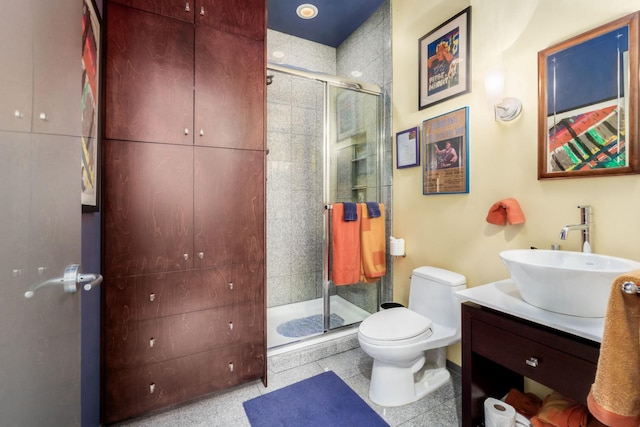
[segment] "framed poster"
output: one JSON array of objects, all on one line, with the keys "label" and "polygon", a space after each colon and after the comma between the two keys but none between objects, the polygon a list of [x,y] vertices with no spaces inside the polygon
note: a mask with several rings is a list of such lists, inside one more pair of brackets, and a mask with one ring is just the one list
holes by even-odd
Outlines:
[{"label": "framed poster", "polygon": [[468,107],[465,107],[424,121],[422,135],[424,146],[423,185],[423,195],[462,193],[469,193],[468,154]]},{"label": "framed poster", "polygon": [[419,110],[423,109],[456,96],[470,91],[470,22],[471,6],[464,10],[422,37],[419,41]]},{"label": "framed poster", "polygon": [[419,166],[420,162],[419,128],[415,127],[396,134],[396,153],[397,169]]},{"label": "framed poster", "polygon": [[638,90],[640,27],[640,12],[636,12],[547,48],[538,53],[539,94],[538,111],[538,179],[566,178],[630,174],[640,173],[640,141],[638,133],[638,113],[639,109]]},{"label": "framed poster", "polygon": [[99,135],[98,128],[99,118],[100,64],[101,23],[94,0],[83,0],[82,19],[82,94],[81,98],[82,138],[81,170],[82,180],[81,200],[83,212],[95,212],[99,210]]}]

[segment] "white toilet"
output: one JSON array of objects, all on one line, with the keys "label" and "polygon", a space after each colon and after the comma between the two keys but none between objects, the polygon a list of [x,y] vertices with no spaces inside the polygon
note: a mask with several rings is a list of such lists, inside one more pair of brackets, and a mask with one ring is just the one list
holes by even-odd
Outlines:
[{"label": "white toilet", "polygon": [[369,394],[372,401],[383,406],[401,406],[418,400],[445,384],[451,376],[446,368],[446,346],[459,341],[461,336],[460,303],[456,297],[455,292],[466,288],[466,280],[463,275],[435,267],[420,267],[412,271],[408,308],[400,307],[380,311],[369,316],[359,326],[358,337],[361,349],[374,359]]}]

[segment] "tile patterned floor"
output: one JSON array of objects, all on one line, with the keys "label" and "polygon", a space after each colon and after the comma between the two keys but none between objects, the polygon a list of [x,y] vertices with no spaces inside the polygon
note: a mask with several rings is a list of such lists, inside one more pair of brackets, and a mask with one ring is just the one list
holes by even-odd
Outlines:
[{"label": "tile patterned floor", "polygon": [[371,402],[368,397],[368,391],[373,360],[358,347],[294,367],[283,369],[269,360],[268,388],[264,387],[261,381],[252,382],[221,393],[215,394],[175,408],[118,424],[122,427],[165,427],[200,426],[251,427],[243,409],[242,402],[278,389],[318,374],[326,370],[332,370],[366,401],[391,427],[459,427],[461,423],[460,398],[461,394],[460,375],[456,370],[451,370],[452,380],[430,395],[414,403],[400,407],[386,408]]}]

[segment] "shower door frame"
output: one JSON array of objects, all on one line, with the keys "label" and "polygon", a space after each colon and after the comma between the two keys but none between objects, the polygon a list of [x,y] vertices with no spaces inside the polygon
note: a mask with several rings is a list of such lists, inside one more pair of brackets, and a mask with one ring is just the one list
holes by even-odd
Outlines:
[{"label": "shower door frame", "polygon": [[[332,129],[330,119],[332,112],[330,100],[330,89],[334,87],[371,95],[378,96],[377,105],[377,119],[378,125],[376,165],[375,166],[377,175],[376,196],[378,201],[382,201],[382,163],[381,156],[384,151],[383,137],[384,133],[383,93],[379,86],[371,83],[358,81],[338,76],[315,72],[299,68],[268,62],[267,69],[286,74],[318,81],[324,84],[323,109],[323,190],[323,203],[324,209],[322,230],[323,234],[323,314],[323,335],[331,330],[330,323],[331,310],[329,293],[331,281],[330,274],[330,225],[329,221],[331,205],[329,201],[331,197],[331,161],[330,150]],[[384,277],[376,285],[378,304],[382,298],[382,285]],[[352,326],[351,324],[343,327]]]}]

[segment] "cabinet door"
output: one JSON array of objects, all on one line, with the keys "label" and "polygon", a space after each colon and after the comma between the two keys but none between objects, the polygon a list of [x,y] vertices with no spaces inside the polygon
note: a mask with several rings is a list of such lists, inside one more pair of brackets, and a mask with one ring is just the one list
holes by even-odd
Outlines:
[{"label": "cabinet door", "polygon": [[193,107],[193,25],[188,23],[115,4],[109,3],[107,18],[105,121],[105,138],[112,139],[182,144],[192,145]]},{"label": "cabinet door", "polygon": [[266,33],[266,0],[238,0],[230,1],[208,0],[197,0],[196,22],[225,32],[232,33],[256,40],[264,40]]},{"label": "cabinet door", "polygon": [[265,119],[265,98],[266,74],[263,42],[229,34],[209,27],[197,25],[196,30],[195,113],[196,145],[260,150],[264,149]]},{"label": "cabinet door", "polygon": [[195,10],[194,0],[108,0],[112,3],[116,3],[143,10],[167,17],[169,17],[193,23],[194,21],[194,8]]},{"label": "cabinet door", "polygon": [[2,4],[2,14],[8,18],[3,20],[0,29],[0,63],[2,63],[2,71],[0,75],[0,130],[30,132],[31,128],[31,117],[33,65],[31,1],[7,1]]},{"label": "cabinet door", "polygon": [[199,255],[196,262],[202,267],[247,262],[260,262],[264,260],[264,218],[265,210],[264,151],[235,150],[201,147],[195,147],[194,162],[194,225],[195,253]]},{"label": "cabinet door", "polygon": [[[38,133],[81,136],[81,106],[82,72],[81,66],[82,44],[81,26],[82,12],[81,2],[74,0],[51,1],[47,0],[32,0],[33,26],[34,75],[33,86],[33,114],[32,131]],[[70,103],[70,98],[77,101]]]},{"label": "cabinet door", "polygon": [[104,235],[103,258],[105,275],[112,277],[146,274],[187,269],[192,267],[193,229],[193,148],[176,145],[143,143],[107,140],[103,142],[104,175],[103,198],[104,214]]}]

